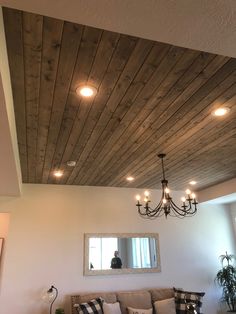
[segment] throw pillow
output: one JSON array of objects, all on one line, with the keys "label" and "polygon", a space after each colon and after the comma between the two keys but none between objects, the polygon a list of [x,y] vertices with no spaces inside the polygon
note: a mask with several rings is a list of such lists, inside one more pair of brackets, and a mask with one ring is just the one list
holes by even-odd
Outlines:
[{"label": "throw pillow", "polygon": [[106,314],[121,314],[121,311],[119,302],[112,303],[108,303],[104,302],[103,305],[103,313]]},{"label": "throw pillow", "polygon": [[188,303],[192,302],[196,304],[196,310],[198,314],[201,314],[202,300],[202,299],[205,294],[204,292],[195,292],[180,290],[174,288],[175,301],[176,307],[176,313],[179,314],[185,314],[186,312],[186,303]]},{"label": "throw pillow", "polygon": [[166,299],[154,302],[155,312],[159,314],[176,314],[175,299],[173,298],[168,298],[170,299]]},{"label": "throw pillow", "polygon": [[75,305],[76,309],[79,314],[103,314],[102,304],[104,300],[101,298],[95,298],[97,299],[90,300],[90,301],[86,303],[82,303],[77,305]]},{"label": "throw pillow", "polygon": [[153,313],[153,309],[152,308],[148,309],[137,309],[130,307],[128,307],[128,313],[131,314],[151,314]]}]

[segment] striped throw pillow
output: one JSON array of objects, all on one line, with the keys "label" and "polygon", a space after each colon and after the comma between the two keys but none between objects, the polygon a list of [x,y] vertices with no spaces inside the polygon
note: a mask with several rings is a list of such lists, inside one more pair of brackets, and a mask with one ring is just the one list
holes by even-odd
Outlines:
[{"label": "striped throw pillow", "polygon": [[74,305],[74,308],[75,306],[78,313],[79,314],[103,314],[102,304],[104,300],[101,298],[95,298],[97,299],[90,300],[90,301],[86,303],[82,303]]},{"label": "striped throw pillow", "polygon": [[187,291],[176,289],[174,287],[174,292],[176,308],[176,314],[186,314],[187,312],[187,305],[188,303],[192,303],[196,305],[196,310],[198,314],[201,314],[202,300],[202,299],[205,294],[204,292],[195,292]]}]

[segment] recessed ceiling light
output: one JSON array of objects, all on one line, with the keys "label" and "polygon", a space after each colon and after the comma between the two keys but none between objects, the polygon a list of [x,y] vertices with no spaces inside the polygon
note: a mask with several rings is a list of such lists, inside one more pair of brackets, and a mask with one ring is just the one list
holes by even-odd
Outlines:
[{"label": "recessed ceiling light", "polygon": [[125,179],[130,182],[134,180],[134,177],[130,176]]},{"label": "recessed ceiling light", "polygon": [[221,107],[213,111],[213,115],[216,116],[223,116],[227,114],[230,110],[230,108],[226,107]]},{"label": "recessed ceiling light", "polygon": [[191,185],[196,185],[197,183],[197,182],[193,180],[188,183]]},{"label": "recessed ceiling light", "polygon": [[77,95],[78,95],[88,98],[93,96],[97,93],[97,89],[95,87],[88,85],[82,85],[76,88],[76,90]]},{"label": "recessed ceiling light", "polygon": [[76,161],[72,160],[69,160],[69,162],[68,160],[66,164],[68,165],[66,166],[73,167],[76,165]]},{"label": "recessed ceiling light", "polygon": [[54,176],[57,177],[62,177],[63,173],[62,171],[54,171]]}]

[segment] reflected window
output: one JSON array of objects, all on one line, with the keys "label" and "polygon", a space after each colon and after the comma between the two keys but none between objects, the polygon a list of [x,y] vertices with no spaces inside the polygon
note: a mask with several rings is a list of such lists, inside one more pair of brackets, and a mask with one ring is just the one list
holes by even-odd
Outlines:
[{"label": "reflected window", "polygon": [[132,238],[132,247],[133,267],[136,268],[150,268],[151,266],[151,261],[149,243],[149,239],[147,238]]},{"label": "reflected window", "polygon": [[89,241],[89,269],[92,270],[97,270],[108,269],[110,268],[111,260],[112,255],[113,257],[114,251],[118,251],[118,239],[116,238],[90,238]]}]

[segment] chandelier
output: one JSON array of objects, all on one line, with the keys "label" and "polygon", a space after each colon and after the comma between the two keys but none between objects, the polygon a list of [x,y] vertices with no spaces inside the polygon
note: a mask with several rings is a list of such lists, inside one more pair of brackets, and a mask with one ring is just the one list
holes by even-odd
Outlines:
[{"label": "chandelier", "polygon": [[151,200],[150,200],[148,191],[144,191],[144,199],[145,205],[143,206],[140,202],[141,197],[138,195],[136,196],[137,202],[136,206],[138,207],[138,212],[142,217],[151,219],[165,215],[165,217],[169,216],[181,218],[192,216],[197,213],[197,206],[198,202],[196,201],[196,197],[194,193],[192,193],[188,188],[186,191],[186,197],[181,198],[182,202],[182,206],[180,207],[175,204],[170,195],[170,191],[168,187],[168,180],[166,180],[165,175],[164,162],[165,154],[159,154],[158,156],[161,160],[162,166],[162,170],[163,178],[161,182],[162,186],[162,195],[161,199],[159,203],[155,208],[151,208],[150,205]]}]

